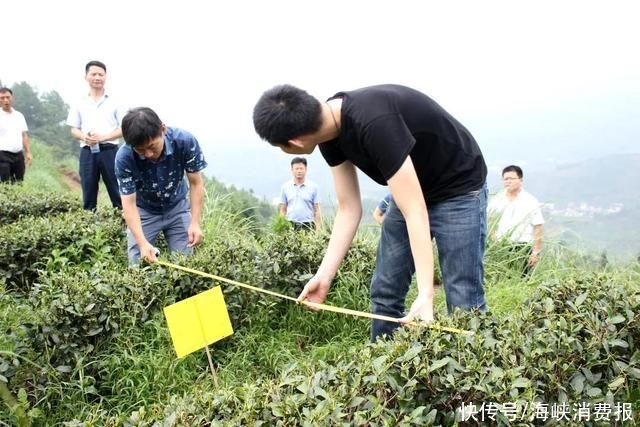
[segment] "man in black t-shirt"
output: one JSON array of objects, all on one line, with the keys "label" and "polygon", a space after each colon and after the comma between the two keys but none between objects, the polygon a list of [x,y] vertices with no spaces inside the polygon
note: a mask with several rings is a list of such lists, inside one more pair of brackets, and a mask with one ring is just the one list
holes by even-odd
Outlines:
[{"label": "man in black t-shirt", "polygon": [[[448,311],[452,312],[454,308],[486,310],[483,282],[483,260],[486,232],[486,166],[480,149],[469,131],[434,101],[418,91],[398,85],[379,85],[336,94],[323,104],[303,90],[284,84],[265,92],[254,108],[253,118],[256,131],[261,137],[289,154],[310,154],[317,145],[332,171],[339,202],[328,249],[316,274],[306,285],[298,299],[323,303],[333,279],[355,235],[362,213],[356,167],[380,184],[389,186],[393,197],[382,226],[375,269],[371,284],[372,312],[400,319],[403,324],[416,319],[433,321],[433,281],[434,261],[431,239],[435,237],[444,282]],[[398,324],[374,319],[372,327],[372,340],[383,334],[390,334]],[[414,271],[417,276],[418,296],[405,317],[405,299]]]}]

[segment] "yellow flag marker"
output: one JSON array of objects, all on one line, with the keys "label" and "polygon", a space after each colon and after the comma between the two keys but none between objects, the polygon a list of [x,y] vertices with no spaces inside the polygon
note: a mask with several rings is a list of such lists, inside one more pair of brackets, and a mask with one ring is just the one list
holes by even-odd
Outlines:
[{"label": "yellow flag marker", "polygon": [[233,330],[220,286],[213,288],[164,308],[164,312],[174,347],[178,357],[180,358],[233,334]]}]

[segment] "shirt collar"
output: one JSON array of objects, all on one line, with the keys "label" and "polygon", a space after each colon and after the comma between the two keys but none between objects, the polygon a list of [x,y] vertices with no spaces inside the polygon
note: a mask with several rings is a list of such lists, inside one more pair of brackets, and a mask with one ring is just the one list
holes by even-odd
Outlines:
[{"label": "shirt collar", "polygon": [[96,102],[93,99],[90,92],[87,93],[87,99],[93,103],[101,104],[103,102],[107,100],[110,96],[110,94],[105,90],[102,97]]}]

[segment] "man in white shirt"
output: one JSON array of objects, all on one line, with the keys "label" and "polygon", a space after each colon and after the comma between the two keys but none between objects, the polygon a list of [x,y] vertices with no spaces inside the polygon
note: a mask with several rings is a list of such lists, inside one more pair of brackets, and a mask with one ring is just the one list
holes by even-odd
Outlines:
[{"label": "man in white shirt", "polygon": [[524,271],[525,275],[537,264],[542,247],[542,240],[544,220],[538,200],[523,189],[523,173],[521,168],[513,164],[504,168],[502,174],[504,189],[493,197],[490,201],[488,210],[490,214],[499,216],[497,227],[494,238],[506,238],[513,243],[514,249],[520,250],[526,247],[529,252]]},{"label": "man in white shirt", "polygon": [[74,105],[70,109],[66,123],[71,127],[71,135],[79,140],[81,149],[80,154],[79,169],[83,194],[83,208],[87,210],[95,210],[97,205],[98,187],[101,176],[103,180],[113,206],[118,208],[122,207],[115,171],[115,158],[122,133],[120,125],[125,112],[105,90],[106,74],[106,65],[99,61],[91,61],[85,65],[85,77],[90,89],[89,93]]},{"label": "man in white shirt", "polygon": [[13,92],[8,88],[2,87],[0,91],[0,182],[8,181],[12,183],[23,180],[25,172],[25,166],[31,166],[32,160],[32,156],[30,150],[30,144],[27,125],[23,114],[13,108]]},{"label": "man in white shirt", "polygon": [[318,186],[311,181],[306,179],[307,167],[307,159],[300,157],[295,157],[291,162],[292,180],[285,182],[281,188],[279,210],[280,214],[285,216],[292,224],[296,230],[313,229],[319,230],[321,226],[321,215],[319,203]]}]

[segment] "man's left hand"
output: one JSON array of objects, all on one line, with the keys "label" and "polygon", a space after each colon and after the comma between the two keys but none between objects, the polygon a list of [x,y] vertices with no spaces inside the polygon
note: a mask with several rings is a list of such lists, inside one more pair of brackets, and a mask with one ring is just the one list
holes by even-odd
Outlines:
[{"label": "man's left hand", "polygon": [[426,292],[419,292],[419,293],[416,299],[413,303],[408,314],[399,320],[401,323],[406,324],[410,323],[416,320],[428,323],[434,321],[433,308],[433,294],[429,294]]},{"label": "man's left hand", "polygon": [[199,224],[191,224],[188,229],[188,247],[193,247],[197,245],[202,242],[203,238],[203,233]]},{"label": "man's left hand", "polygon": [[27,167],[30,167],[32,164],[32,156],[30,152],[29,153],[25,153],[24,158],[25,156],[25,163]]}]

